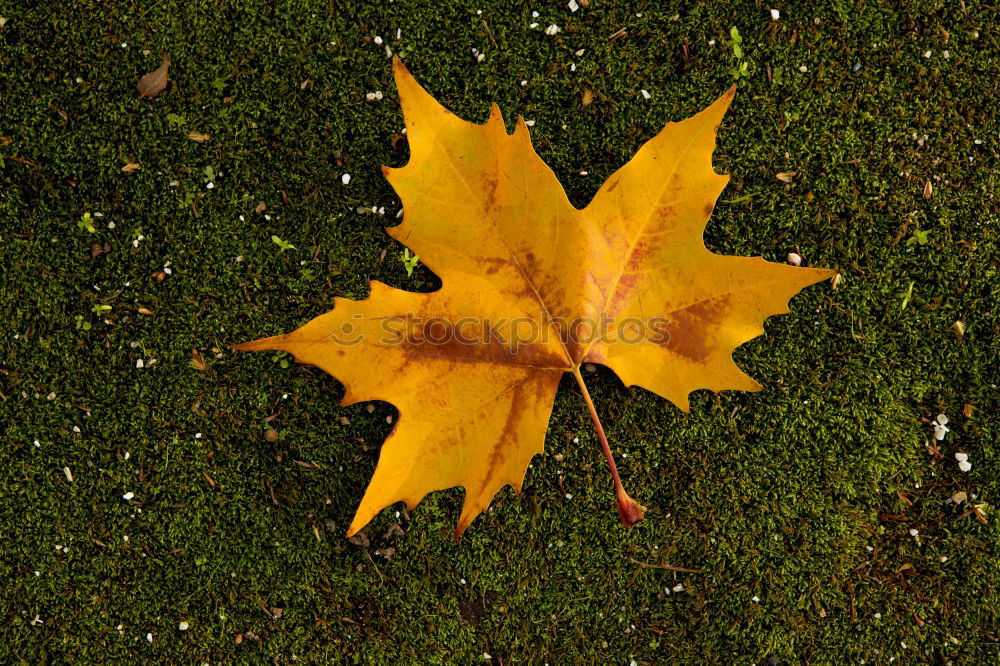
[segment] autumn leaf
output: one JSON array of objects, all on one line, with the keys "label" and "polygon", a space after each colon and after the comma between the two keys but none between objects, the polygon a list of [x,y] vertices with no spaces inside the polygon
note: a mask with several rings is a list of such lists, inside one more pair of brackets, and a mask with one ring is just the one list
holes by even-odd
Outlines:
[{"label": "autumn leaf", "polygon": [[762,387],[733,364],[732,350],[762,333],[766,317],[788,312],[788,299],[804,287],[834,275],[837,271],[796,267],[755,258],[716,255],[704,247],[702,232],[729,177],[715,174],[711,162],[716,130],[735,92],[731,89],[705,110],[686,120],[669,124],[605,182],[585,209],[574,208],[552,170],[534,152],[522,117],[509,135],[496,104],[482,126],[461,120],[434,100],[396,58],[394,68],[412,157],[406,167],[382,169],[403,203],[403,222],[387,230],[442,280],[439,291],[414,294],[373,281],[367,300],[334,299],[334,308],[294,332],[236,346],[241,350],[282,350],[337,377],[347,389],[341,405],[380,399],[396,406],[400,414],[347,534],[352,537],[386,506],[402,500],[412,510],[429,492],[463,485],[466,497],[455,535],[461,534],[505,484],[519,492],[529,460],[541,451],[559,381],[567,371],[575,377],[612,471],[619,516],[628,526],[642,519],[642,508],[623,490],[603,428],[579,369],[584,362],[609,366],[628,385],[642,386],[688,411],[688,394],[695,390],[758,390]]},{"label": "autumn leaf", "polygon": [[168,73],[171,60],[168,53],[163,52],[161,65],[154,70],[142,76],[137,84],[137,88],[140,98],[155,97],[166,89],[168,82]]}]

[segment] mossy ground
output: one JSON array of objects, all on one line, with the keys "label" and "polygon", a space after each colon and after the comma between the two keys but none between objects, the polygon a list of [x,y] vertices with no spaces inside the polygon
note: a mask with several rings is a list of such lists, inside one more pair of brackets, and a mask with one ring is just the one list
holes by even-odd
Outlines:
[{"label": "mossy ground", "polygon": [[[592,2],[574,14],[563,4],[277,2],[90,2],[4,4],[0,40],[0,424],[3,434],[0,462],[0,654],[3,662],[94,662],[626,663],[985,663],[998,658],[998,518],[992,510],[999,473],[997,210],[1000,7],[986,3],[903,3],[895,10],[854,2],[778,3],[780,22],[760,3]],[[632,494],[650,508],[647,521],[631,531],[617,525],[609,479],[577,388],[568,377],[557,398],[544,454],[528,470],[522,497],[505,490],[458,544],[451,539],[461,491],[436,492],[408,517],[387,509],[366,531],[369,546],[342,537],[376,461],[392,406],[338,408],[341,385],[320,372],[229,350],[231,344],[292,329],[327,309],[334,296],[363,297],[371,278],[418,291],[434,284],[423,268],[407,278],[397,244],[384,233],[399,205],[378,167],[405,163],[405,142],[392,146],[402,124],[382,37],[432,93],[464,118],[483,121],[490,102],[534,120],[533,141],[579,205],[663,123],[699,111],[732,83],[729,30],[739,27],[749,69],[721,132],[716,169],[733,175],[706,233],[714,251],[782,260],[789,251],[844,272],[842,285],[810,287],[737,358],[767,389],[757,394],[694,394],[690,415],[602,370],[587,377]],[[138,99],[135,82],[159,63],[161,49],[171,53],[170,88],[154,100]],[[944,411],[952,420],[939,457],[928,455],[929,420]],[[984,508],[987,524],[945,500],[961,489]],[[953,453],[969,451],[972,472],[959,472]],[[86,212],[97,215],[93,234],[77,225]],[[774,173],[799,173],[787,187]],[[209,367],[190,366],[196,348]],[[281,252],[272,234],[296,246]],[[698,573],[642,566],[672,564]]]}]

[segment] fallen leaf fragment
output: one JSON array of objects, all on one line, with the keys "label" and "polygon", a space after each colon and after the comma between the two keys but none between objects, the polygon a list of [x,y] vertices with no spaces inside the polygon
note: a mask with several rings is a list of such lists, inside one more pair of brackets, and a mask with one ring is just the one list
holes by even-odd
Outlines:
[{"label": "fallen leaf fragment", "polygon": [[587,106],[591,104],[594,98],[594,92],[589,88],[584,88],[581,102],[583,106]]},{"label": "fallen leaf fragment", "polygon": [[191,367],[197,370],[202,371],[207,371],[208,367],[207,364],[200,353],[196,348],[192,348],[192,354]]},{"label": "fallen leaf fragment", "polygon": [[142,76],[138,82],[137,89],[141,98],[154,98],[166,89],[168,82],[168,72],[171,60],[168,52],[162,52],[162,64],[154,70]]},{"label": "fallen leaf fragment", "polygon": [[[333,309],[291,333],[236,345],[240,351],[282,350],[339,378],[347,388],[341,405],[383,399],[398,408],[399,420],[383,445],[375,472],[346,535],[353,537],[385,507],[401,500],[411,510],[430,492],[461,485],[466,493],[455,536],[460,535],[505,484],[519,493],[529,461],[542,449],[555,396],[564,373],[573,374],[610,466],[620,520],[628,526],[642,519],[643,507],[626,493],[580,369],[603,363],[627,385],[639,385],[688,411],[690,391],[761,390],[762,386],[742,372],[731,359],[736,347],[762,334],[766,317],[789,312],[788,300],[802,288],[838,274],[834,271],[711,253],[703,244],[703,231],[729,178],[711,169],[717,129],[736,90],[732,88],[706,109],[683,121],[668,124],[602,185],[587,207],[575,209],[552,170],[535,154],[523,118],[509,135],[496,104],[483,125],[466,122],[443,107],[420,86],[397,58],[393,64],[411,152],[408,165],[382,169],[406,211],[400,224],[386,230],[440,278],[442,286],[434,292],[412,293],[372,281],[368,298],[358,301],[336,298]],[[599,320],[618,324],[612,331],[586,325]],[[406,334],[387,337],[387,321]],[[531,322],[530,330],[517,330],[515,322]]]},{"label": "fallen leaf fragment", "polygon": [[187,136],[187,138],[193,141],[201,143],[207,142],[211,139],[210,135],[192,131]]},{"label": "fallen leaf fragment", "polygon": [[929,200],[931,198],[933,191],[933,187],[931,182],[928,178],[925,183],[922,195],[925,200]]},{"label": "fallen leaf fragment", "polygon": [[141,165],[138,163],[130,162],[123,166],[121,170],[126,173],[132,173],[140,169]]},{"label": "fallen leaf fragment", "polygon": [[787,172],[780,172],[776,174],[776,179],[782,182],[789,183],[793,181],[798,174],[798,172],[794,171]]}]

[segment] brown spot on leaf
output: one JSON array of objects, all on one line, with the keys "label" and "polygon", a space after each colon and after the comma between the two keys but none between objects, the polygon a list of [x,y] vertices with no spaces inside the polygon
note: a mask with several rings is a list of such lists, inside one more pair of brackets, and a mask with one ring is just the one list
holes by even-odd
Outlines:
[{"label": "brown spot on leaf", "polygon": [[670,336],[664,346],[675,353],[695,363],[704,364],[712,351],[708,344],[707,335],[727,315],[730,298],[727,294],[704,300],[672,313],[668,318],[669,322],[668,329]]}]

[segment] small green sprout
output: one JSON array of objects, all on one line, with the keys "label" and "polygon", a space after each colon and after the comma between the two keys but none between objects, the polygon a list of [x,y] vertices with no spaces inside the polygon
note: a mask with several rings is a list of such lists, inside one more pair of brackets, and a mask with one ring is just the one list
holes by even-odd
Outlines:
[{"label": "small green sprout", "polygon": [[289,242],[282,239],[276,235],[272,235],[271,238],[272,242],[279,246],[282,252],[287,251],[285,250],[295,249],[295,246]]},{"label": "small green sprout", "polygon": [[87,331],[91,330],[92,326],[89,321],[85,321],[83,315],[78,315],[75,316],[76,329],[80,330]]},{"label": "small green sprout", "polygon": [[173,127],[179,127],[185,124],[185,118],[179,114],[173,113],[168,113],[166,117],[168,123]]},{"label": "small green sprout", "polygon": [[85,230],[90,233],[95,233],[96,229],[94,221],[92,216],[90,212],[85,212],[82,216],[78,223],[78,228]]},{"label": "small green sprout", "polygon": [[912,296],[915,282],[911,281],[908,288],[906,292],[903,296],[903,302],[902,300],[901,310],[905,310]]},{"label": "small green sprout", "polygon": [[204,167],[203,171],[204,177],[204,182],[211,182],[215,180],[215,175],[213,167],[210,165]]},{"label": "small green sprout", "polygon": [[730,31],[731,41],[728,42],[732,49],[734,58],[738,59],[742,59],[743,55],[742,46],[742,38],[736,26],[732,26]]},{"label": "small green sprout", "polygon": [[412,276],[414,270],[419,263],[419,256],[415,254],[411,255],[407,247],[405,248],[400,258],[406,270],[408,278]]},{"label": "small green sprout", "polygon": [[289,355],[285,352],[281,351],[277,351],[272,358],[272,362],[278,363],[282,369],[286,369],[290,367],[290,364],[288,359]]},{"label": "small green sprout", "polygon": [[92,312],[99,317],[105,312],[112,310],[112,306],[108,305],[98,304],[94,304],[91,309]]},{"label": "small green sprout", "polygon": [[913,231],[913,235],[907,240],[906,245],[911,246],[916,244],[925,245],[929,242],[929,237],[931,230],[922,231],[918,229]]},{"label": "small green sprout", "polygon": [[742,37],[737,28],[733,26],[730,32],[731,39],[726,43],[731,47],[733,57],[737,62],[729,71],[730,75],[735,79],[745,78],[750,76],[749,63],[743,60],[744,53],[742,47]]}]

